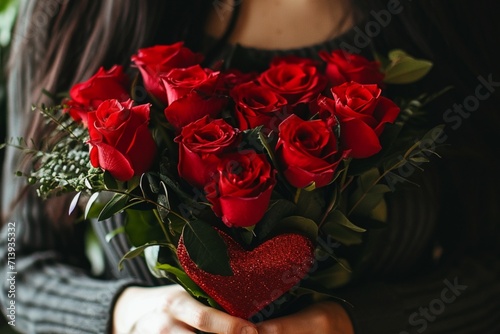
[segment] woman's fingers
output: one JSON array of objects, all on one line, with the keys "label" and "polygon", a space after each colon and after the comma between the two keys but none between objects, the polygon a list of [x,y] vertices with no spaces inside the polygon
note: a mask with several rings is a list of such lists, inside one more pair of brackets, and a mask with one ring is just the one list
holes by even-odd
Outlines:
[{"label": "woman's fingers", "polygon": [[226,334],[258,334],[255,325],[248,321],[235,317],[216,309],[204,305],[200,303],[187,294],[186,294],[181,297],[173,299],[172,302],[168,303],[167,312],[173,317],[184,323],[204,332]]},{"label": "woman's fingers", "polygon": [[188,328],[186,325],[174,320],[163,312],[159,311],[155,311],[144,316],[137,322],[130,333],[131,334],[151,334],[155,333],[162,334],[195,334],[195,331]]},{"label": "woman's fingers", "polygon": [[338,304],[331,302],[325,302],[313,305],[297,313],[287,316],[262,322],[258,326],[258,333],[261,334],[353,334],[354,332],[350,318],[343,307]]}]

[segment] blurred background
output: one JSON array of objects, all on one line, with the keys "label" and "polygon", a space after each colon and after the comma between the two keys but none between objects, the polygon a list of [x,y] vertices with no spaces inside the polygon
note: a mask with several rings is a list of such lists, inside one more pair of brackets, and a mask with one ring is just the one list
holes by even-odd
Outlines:
[{"label": "blurred background", "polygon": [[[19,0],[0,0],[0,143],[5,143],[8,139],[6,136],[6,98],[5,81],[6,61],[8,57],[9,47],[10,42],[12,39],[12,27],[14,23],[17,11]],[[7,322],[3,315],[6,311],[2,309],[2,316],[0,316],[0,333],[5,334],[12,334],[16,333],[15,328],[7,324]],[[3,162],[4,150],[0,150],[0,167]]]}]

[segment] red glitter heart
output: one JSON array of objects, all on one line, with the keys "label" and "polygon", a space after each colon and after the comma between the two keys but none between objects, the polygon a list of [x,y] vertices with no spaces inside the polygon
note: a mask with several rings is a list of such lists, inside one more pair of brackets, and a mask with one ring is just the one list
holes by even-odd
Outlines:
[{"label": "red glitter heart", "polygon": [[282,234],[268,240],[251,251],[245,250],[235,241],[225,233],[220,232],[228,247],[228,252],[231,266],[234,276],[223,276],[211,274],[199,269],[189,256],[181,237],[178,247],[178,257],[182,266],[189,277],[230,314],[241,318],[248,319],[296,285],[309,271],[314,261],[313,244],[309,239],[301,235],[292,233]]}]

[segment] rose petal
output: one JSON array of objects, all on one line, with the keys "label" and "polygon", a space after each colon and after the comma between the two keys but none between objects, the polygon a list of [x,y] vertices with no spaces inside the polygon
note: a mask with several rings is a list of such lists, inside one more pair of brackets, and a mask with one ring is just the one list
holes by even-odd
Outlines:
[{"label": "rose petal", "polygon": [[275,183],[271,183],[266,190],[262,192],[259,196],[248,198],[224,196],[219,198],[220,208],[222,215],[222,219],[225,224],[230,227],[234,226],[243,227],[253,226],[261,220],[268,207],[272,192]]},{"label": "rose petal", "polygon": [[107,144],[102,142],[98,143],[94,143],[90,142],[92,146],[91,158],[98,161],[98,166],[94,165],[94,167],[99,167],[105,170],[110,172],[113,177],[120,181],[126,181],[130,179],[134,176],[134,171],[128,160],[126,159],[124,155],[111,146]]},{"label": "rose petal", "polygon": [[169,105],[164,111],[165,116],[170,123],[177,129],[181,129],[182,127],[207,115],[213,117],[217,116],[227,103],[227,99],[223,97],[215,96],[204,97],[195,91],[192,92]]},{"label": "rose petal", "polygon": [[372,128],[359,119],[353,118],[341,121],[341,140],[344,147],[351,150],[351,156],[354,158],[367,158],[379,152],[382,149],[378,136]]}]

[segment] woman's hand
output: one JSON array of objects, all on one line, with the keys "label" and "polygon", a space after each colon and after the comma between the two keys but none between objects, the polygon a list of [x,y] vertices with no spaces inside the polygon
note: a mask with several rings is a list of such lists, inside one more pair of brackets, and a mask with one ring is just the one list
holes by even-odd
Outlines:
[{"label": "woman's hand", "polygon": [[221,311],[204,305],[194,299],[181,287],[177,285],[156,287],[129,287],[125,289],[116,302],[113,314],[113,334],[141,334],[196,333],[196,329],[204,332],[224,334],[258,334],[254,324]]},{"label": "woman's hand", "polygon": [[322,302],[310,306],[294,314],[262,322],[258,326],[258,333],[261,334],[354,334],[353,326],[349,316],[342,306],[333,302]]}]

